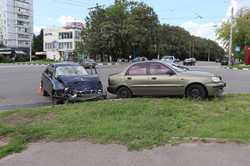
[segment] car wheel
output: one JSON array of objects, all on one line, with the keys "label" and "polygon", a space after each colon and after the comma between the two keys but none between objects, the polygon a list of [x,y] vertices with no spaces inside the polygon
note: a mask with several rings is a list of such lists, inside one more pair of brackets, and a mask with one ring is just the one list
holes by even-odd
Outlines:
[{"label": "car wheel", "polygon": [[53,91],[51,97],[52,105],[64,104],[65,103],[65,99],[59,99],[54,97],[54,93]]},{"label": "car wheel", "polygon": [[45,95],[45,97],[50,95],[48,93],[45,89],[44,90],[43,84],[41,84],[41,91],[44,97]]},{"label": "car wheel", "polygon": [[196,84],[189,86],[187,89],[186,96],[193,99],[199,99],[197,100],[202,99],[203,99],[207,97],[207,95],[206,91],[204,87],[198,84]]},{"label": "car wheel", "polygon": [[118,89],[117,92],[117,97],[120,98],[131,98],[132,97],[132,93],[131,92],[128,88],[124,87],[122,87]]},{"label": "car wheel", "polygon": [[43,87],[42,90],[43,96],[47,97],[48,96],[49,96],[48,92],[46,90],[45,91]]},{"label": "car wheel", "polygon": [[65,102],[65,100],[63,99],[57,99],[53,97],[52,98],[52,105],[64,104]]}]

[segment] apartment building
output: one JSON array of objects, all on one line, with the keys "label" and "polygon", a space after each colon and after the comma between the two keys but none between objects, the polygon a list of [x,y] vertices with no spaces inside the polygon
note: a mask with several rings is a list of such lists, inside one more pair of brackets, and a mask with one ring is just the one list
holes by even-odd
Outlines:
[{"label": "apartment building", "polygon": [[0,0],[0,43],[9,48],[14,48],[14,49],[26,51],[28,53],[31,45],[33,33],[33,0]]},{"label": "apartment building", "polygon": [[77,43],[81,41],[80,39],[81,37],[81,31],[83,27],[82,23],[75,22],[73,23],[68,23],[68,25],[64,27],[58,27],[48,28],[44,29],[44,50],[46,53],[47,59],[54,60],[67,60],[71,55],[72,57],[77,46]]}]

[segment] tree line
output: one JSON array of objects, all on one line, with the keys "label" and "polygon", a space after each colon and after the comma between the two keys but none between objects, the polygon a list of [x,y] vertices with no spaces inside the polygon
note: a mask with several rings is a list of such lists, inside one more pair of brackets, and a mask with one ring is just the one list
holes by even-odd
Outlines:
[{"label": "tree line", "polygon": [[116,0],[112,5],[105,7],[98,6],[90,11],[88,16],[85,21],[86,25],[82,32],[82,40],[75,51],[86,54],[92,57],[100,57],[101,60],[107,60],[107,57],[111,56],[113,61],[115,61],[119,58],[124,58],[129,59],[129,57],[134,58],[140,56],[144,56],[150,59],[154,59],[158,57],[158,55],[162,56],[169,55],[174,56],[182,60],[186,58],[193,57],[199,60],[214,60],[223,57],[225,53],[224,49],[220,47],[217,43],[211,40],[193,36],[183,28],[160,23],[158,16],[153,9],[153,8],[142,2],[123,0]]},{"label": "tree line", "polygon": [[[244,55],[244,47],[248,45],[250,45],[250,9],[248,8],[241,8],[243,9],[239,10],[233,20],[233,33],[232,50],[236,58],[243,59]],[[231,22],[232,21],[228,20],[224,22],[223,22],[221,26],[218,28],[217,33],[218,39],[221,40],[224,45],[224,47],[228,49],[229,48],[230,38],[230,34]],[[241,49],[237,50],[236,49],[237,47]]]}]

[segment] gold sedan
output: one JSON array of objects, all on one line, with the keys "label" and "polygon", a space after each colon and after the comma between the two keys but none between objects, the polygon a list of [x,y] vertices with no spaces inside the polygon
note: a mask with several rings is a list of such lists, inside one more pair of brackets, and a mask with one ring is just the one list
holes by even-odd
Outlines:
[{"label": "gold sedan", "polygon": [[141,62],[137,63],[131,65],[121,73],[110,76],[108,82],[108,91],[113,94],[117,94],[118,98],[129,98],[135,96],[184,96],[197,99],[203,99],[209,96],[218,96],[222,94],[226,85],[222,78],[211,73],[196,71],[192,71],[182,68],[160,61],[149,61],[145,62]]}]

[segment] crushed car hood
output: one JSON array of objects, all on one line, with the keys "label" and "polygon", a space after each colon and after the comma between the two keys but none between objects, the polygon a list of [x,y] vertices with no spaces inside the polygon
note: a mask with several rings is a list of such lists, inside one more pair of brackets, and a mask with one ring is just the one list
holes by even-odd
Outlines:
[{"label": "crushed car hood", "polygon": [[64,86],[69,88],[73,90],[81,91],[88,90],[96,90],[100,87],[98,87],[99,80],[98,76],[94,75],[90,75],[86,76],[59,76],[58,79],[60,82],[64,84]]}]

